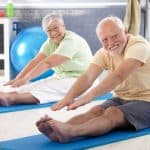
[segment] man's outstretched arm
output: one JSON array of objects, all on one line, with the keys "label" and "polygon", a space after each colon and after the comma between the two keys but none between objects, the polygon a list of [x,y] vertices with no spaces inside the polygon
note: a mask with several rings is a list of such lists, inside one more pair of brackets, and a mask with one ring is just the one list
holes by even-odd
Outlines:
[{"label": "man's outstretched arm", "polygon": [[77,101],[74,103],[69,105],[68,108],[69,109],[76,109],[76,108],[89,102],[95,97],[99,96],[111,91],[123,81],[132,73],[143,64],[143,63],[137,60],[133,59],[125,59],[116,70],[112,72],[110,72],[106,78],[94,88],[91,90],[85,95]]},{"label": "man's outstretched arm", "polygon": [[65,106],[69,105],[74,99],[75,98],[82,94],[83,93],[89,88],[91,87],[93,83],[103,70],[98,66],[94,64],[91,63],[87,71],[82,75],[81,75],[71,88],[68,92],[65,97],[52,107],[52,110],[58,110],[64,107]]}]

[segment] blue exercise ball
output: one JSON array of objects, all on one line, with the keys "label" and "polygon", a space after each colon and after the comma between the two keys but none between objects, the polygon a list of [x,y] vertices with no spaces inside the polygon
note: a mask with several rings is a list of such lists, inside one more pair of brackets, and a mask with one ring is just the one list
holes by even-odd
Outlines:
[{"label": "blue exercise ball", "polygon": [[[13,43],[12,43],[10,55],[11,63],[13,66],[16,72],[19,73],[28,63],[30,61],[33,59],[40,49],[40,48],[44,42],[47,38],[47,36],[44,32],[41,27],[30,27],[20,32],[17,36]],[[53,74],[53,71],[51,70],[49,71],[37,78],[35,80],[47,77],[48,76]]]}]

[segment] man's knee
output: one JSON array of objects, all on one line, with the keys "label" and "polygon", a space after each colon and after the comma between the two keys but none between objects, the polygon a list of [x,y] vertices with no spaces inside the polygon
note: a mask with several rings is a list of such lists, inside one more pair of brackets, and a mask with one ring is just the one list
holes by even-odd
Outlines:
[{"label": "man's knee", "polygon": [[104,112],[106,110],[99,105],[96,105],[98,106],[93,106],[95,107],[91,108],[89,112],[93,114],[102,115]]},{"label": "man's knee", "polygon": [[115,127],[119,126],[123,126],[125,123],[125,118],[123,112],[118,108],[114,106],[110,106],[112,107],[109,107],[105,110],[104,115],[105,116],[111,121],[113,126]]}]

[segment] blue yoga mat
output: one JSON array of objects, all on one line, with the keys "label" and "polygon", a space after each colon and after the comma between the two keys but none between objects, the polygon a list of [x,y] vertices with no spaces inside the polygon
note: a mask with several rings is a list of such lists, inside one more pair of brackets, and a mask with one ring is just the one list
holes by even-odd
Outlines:
[{"label": "blue yoga mat", "polygon": [[52,105],[53,103],[54,105],[54,102],[50,102],[48,103],[41,104],[37,104],[23,105],[14,105],[6,107],[4,107],[0,106],[0,113],[12,112],[24,110],[34,109],[48,107]]},{"label": "blue yoga mat", "polygon": [[20,150],[28,150],[26,149],[33,150],[54,150],[52,149],[59,150],[73,150],[84,149],[99,146],[104,146],[104,145],[112,143],[121,141],[126,140],[137,137],[150,134],[150,128],[147,129],[136,132],[137,131],[114,131],[99,137],[86,138],[82,138],[74,139],[70,142],[65,144],[62,144],[57,142],[53,142],[49,140],[49,139],[42,135],[41,134],[39,135],[32,136],[19,139],[0,142],[0,147],[4,148],[3,149]]},{"label": "blue yoga mat", "polygon": [[[0,106],[0,113],[2,113],[11,112],[24,110],[33,109],[41,108],[48,107],[54,104],[56,101],[55,102],[51,102],[42,104],[37,104],[23,105],[14,105],[6,107],[4,107]],[[112,93],[108,93],[101,96],[96,98],[95,100],[99,100],[108,99],[112,97]]]}]

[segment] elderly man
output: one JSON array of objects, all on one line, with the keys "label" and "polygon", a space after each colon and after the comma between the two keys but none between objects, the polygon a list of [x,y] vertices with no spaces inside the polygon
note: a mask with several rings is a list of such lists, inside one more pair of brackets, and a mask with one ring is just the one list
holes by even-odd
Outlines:
[{"label": "elderly man", "polygon": [[[47,41],[43,44],[39,53],[35,57],[23,70],[15,79],[7,83],[6,85],[10,85],[13,87],[20,87],[18,88],[13,88],[11,92],[3,93],[5,92],[0,92],[0,105],[5,106],[16,104],[30,104],[42,102],[46,102],[50,100],[57,100],[62,99],[71,86],[82,73],[84,73],[88,66],[92,56],[92,54],[88,44],[82,37],[73,32],[66,30],[62,16],[58,14],[49,14],[43,18],[42,25],[45,32],[47,33],[48,37]],[[23,85],[33,78],[52,67],[55,71],[55,75],[46,79],[41,80],[34,83]]]},{"label": "elderly man", "polygon": [[[99,22],[97,26],[97,34],[103,46],[95,55],[92,62],[89,67],[87,71],[78,79],[69,91],[64,98],[51,108],[54,110],[58,110],[65,106],[68,106],[68,110],[74,109],[91,101],[95,97],[103,94],[113,90],[117,95],[111,99],[106,101],[100,105],[96,106],[89,111],[84,114],[75,117],[65,123],[55,120],[47,116],[45,116],[39,120],[36,124],[39,130],[49,138],[54,141],[58,141],[63,143],[68,142],[71,138],[81,136],[97,136],[102,135],[109,132],[114,129],[119,128],[129,128],[139,130],[150,127],[150,59],[150,44],[146,40],[139,36],[135,36],[127,34],[124,27],[122,22],[119,18],[115,17],[108,17]],[[77,100],[78,101],[73,102],[73,99],[80,95],[90,87],[95,79],[102,73],[104,69],[109,70],[109,73],[104,80]]]}]

